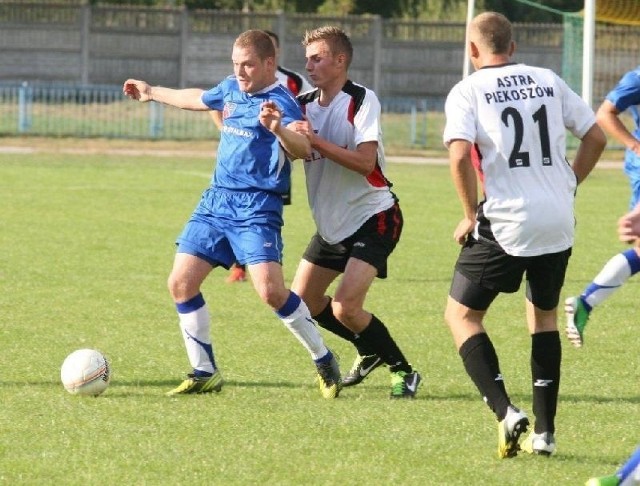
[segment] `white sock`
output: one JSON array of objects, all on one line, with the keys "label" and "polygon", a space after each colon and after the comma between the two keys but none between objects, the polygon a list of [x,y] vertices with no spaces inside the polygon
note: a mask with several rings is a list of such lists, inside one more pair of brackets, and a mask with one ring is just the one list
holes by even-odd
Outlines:
[{"label": "white sock", "polygon": [[327,355],[328,351],[305,303],[295,293],[291,292],[289,298],[283,307],[276,312],[285,325],[308,351],[314,360],[319,359]]},{"label": "white sock", "polygon": [[618,289],[623,284],[627,281],[632,274],[631,268],[629,262],[624,254],[620,253],[611,258],[605,265],[589,286],[585,290],[582,295],[583,300],[592,308],[600,304]]},{"label": "white sock", "polygon": [[[210,315],[206,304],[200,295],[186,303],[176,305],[178,309],[179,322],[189,361],[194,370],[210,373],[214,372],[216,368],[210,334]],[[195,302],[195,306],[191,304]]]}]

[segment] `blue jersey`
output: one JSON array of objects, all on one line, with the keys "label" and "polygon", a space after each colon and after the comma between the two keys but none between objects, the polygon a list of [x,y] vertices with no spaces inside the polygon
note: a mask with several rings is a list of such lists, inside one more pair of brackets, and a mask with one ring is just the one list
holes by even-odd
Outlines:
[{"label": "blue jersey", "polygon": [[640,139],[640,117],[639,113],[640,97],[640,65],[633,70],[626,73],[615,87],[607,94],[606,99],[616,106],[615,107],[620,113],[628,109],[634,119],[635,127],[633,134],[636,138]]},{"label": "blue jersey", "polygon": [[[640,139],[640,65],[633,70],[626,73],[615,87],[607,94],[606,99],[612,103],[620,113],[628,109],[633,118],[635,126],[632,134],[636,139]],[[630,209],[634,208],[640,201],[640,158],[632,151],[628,149],[625,151],[624,170],[630,180],[631,190]]]},{"label": "blue jersey", "polygon": [[230,76],[215,87],[203,93],[202,100],[211,109],[223,112],[223,123],[217,157],[217,164],[211,180],[212,186],[233,190],[262,190],[279,194],[286,194],[290,187],[290,164],[283,149],[274,135],[259,122],[260,105],[265,101],[274,101],[282,112],[282,126],[303,118],[299,105],[293,96],[277,81],[272,85],[257,93],[250,94],[240,90],[235,76]]}]

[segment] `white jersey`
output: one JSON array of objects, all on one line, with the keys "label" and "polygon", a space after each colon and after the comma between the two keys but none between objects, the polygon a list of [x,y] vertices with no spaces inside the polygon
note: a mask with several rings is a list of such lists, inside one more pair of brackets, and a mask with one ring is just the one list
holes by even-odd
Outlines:
[{"label": "white jersey", "polygon": [[286,87],[296,96],[313,89],[313,86],[308,82],[304,76],[297,72],[281,66],[278,66],[276,70],[276,78],[282,85]]},{"label": "white jersey", "polygon": [[563,251],[571,247],[574,241],[574,199],[577,182],[575,175],[566,159],[566,129],[581,139],[596,122],[593,110],[551,70],[519,64],[508,64],[480,69],[455,85],[449,94],[445,105],[446,123],[443,138],[445,145],[456,139],[461,139],[474,143],[479,157],[479,173],[483,186],[485,200],[478,207],[478,223],[473,234],[476,239],[484,237],[496,241],[506,253],[515,256],[533,256]]},{"label": "white jersey", "polygon": [[390,185],[383,172],[385,163],[380,121],[381,107],[375,92],[348,80],[339,94],[325,107],[318,105],[319,90],[314,90],[298,97],[303,110],[318,136],[346,149],[355,150],[360,143],[374,141],[378,143],[377,163],[373,172],[367,177],[346,168],[324,157],[314,150],[310,157],[304,161],[308,199],[319,235],[330,244],[335,244],[354,234],[370,217],[393,206],[395,199],[390,190]]}]

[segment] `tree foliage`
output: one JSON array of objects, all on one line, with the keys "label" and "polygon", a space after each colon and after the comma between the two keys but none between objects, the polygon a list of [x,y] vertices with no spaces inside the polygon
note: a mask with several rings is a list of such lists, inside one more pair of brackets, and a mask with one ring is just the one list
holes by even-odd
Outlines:
[{"label": "tree foliage", "polygon": [[[220,9],[265,12],[281,11],[285,12],[316,13],[331,15],[378,15],[384,18],[393,18],[431,20],[447,20],[462,21],[466,20],[467,0],[99,0],[103,3],[176,6],[185,6],[191,9]],[[475,0],[476,11],[492,10],[501,12],[514,22],[562,22],[562,16],[547,10],[551,9],[565,12],[574,12],[583,9],[584,0],[529,0],[525,1],[513,0]],[[530,5],[531,1],[548,8],[540,8]]]},{"label": "tree foliage", "polygon": [[502,13],[512,21],[519,22],[546,23],[556,23],[562,21],[562,16],[549,10],[554,10],[562,12],[573,12],[580,11],[584,6],[584,0],[554,0],[534,1],[547,8],[537,8],[526,3],[515,0],[483,0],[483,10],[492,10]]}]

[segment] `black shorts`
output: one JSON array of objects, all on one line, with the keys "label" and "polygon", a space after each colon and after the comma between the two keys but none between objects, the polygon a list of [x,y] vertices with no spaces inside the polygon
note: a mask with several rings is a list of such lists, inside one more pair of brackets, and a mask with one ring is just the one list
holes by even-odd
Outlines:
[{"label": "black shorts", "polygon": [[498,293],[513,293],[519,289],[523,276],[526,275],[527,287],[527,298],[538,308],[544,310],[552,310],[558,305],[569,259],[571,255],[571,248],[561,252],[530,257],[517,257],[506,254],[500,246],[490,241],[478,241],[470,237],[462,249],[456,263],[454,275],[449,294],[452,298],[471,309],[486,310]]},{"label": "black shorts", "polygon": [[283,201],[283,205],[291,205],[292,202],[291,189],[290,187],[287,192],[283,194],[282,195]]},{"label": "black shorts", "polygon": [[336,244],[328,244],[317,232],[312,238],[302,257],[308,261],[321,267],[343,272],[349,258],[355,258],[370,264],[377,269],[377,278],[387,278],[387,259],[394,249],[401,235],[403,224],[403,216],[397,201],[392,207],[371,217],[351,236]]}]

